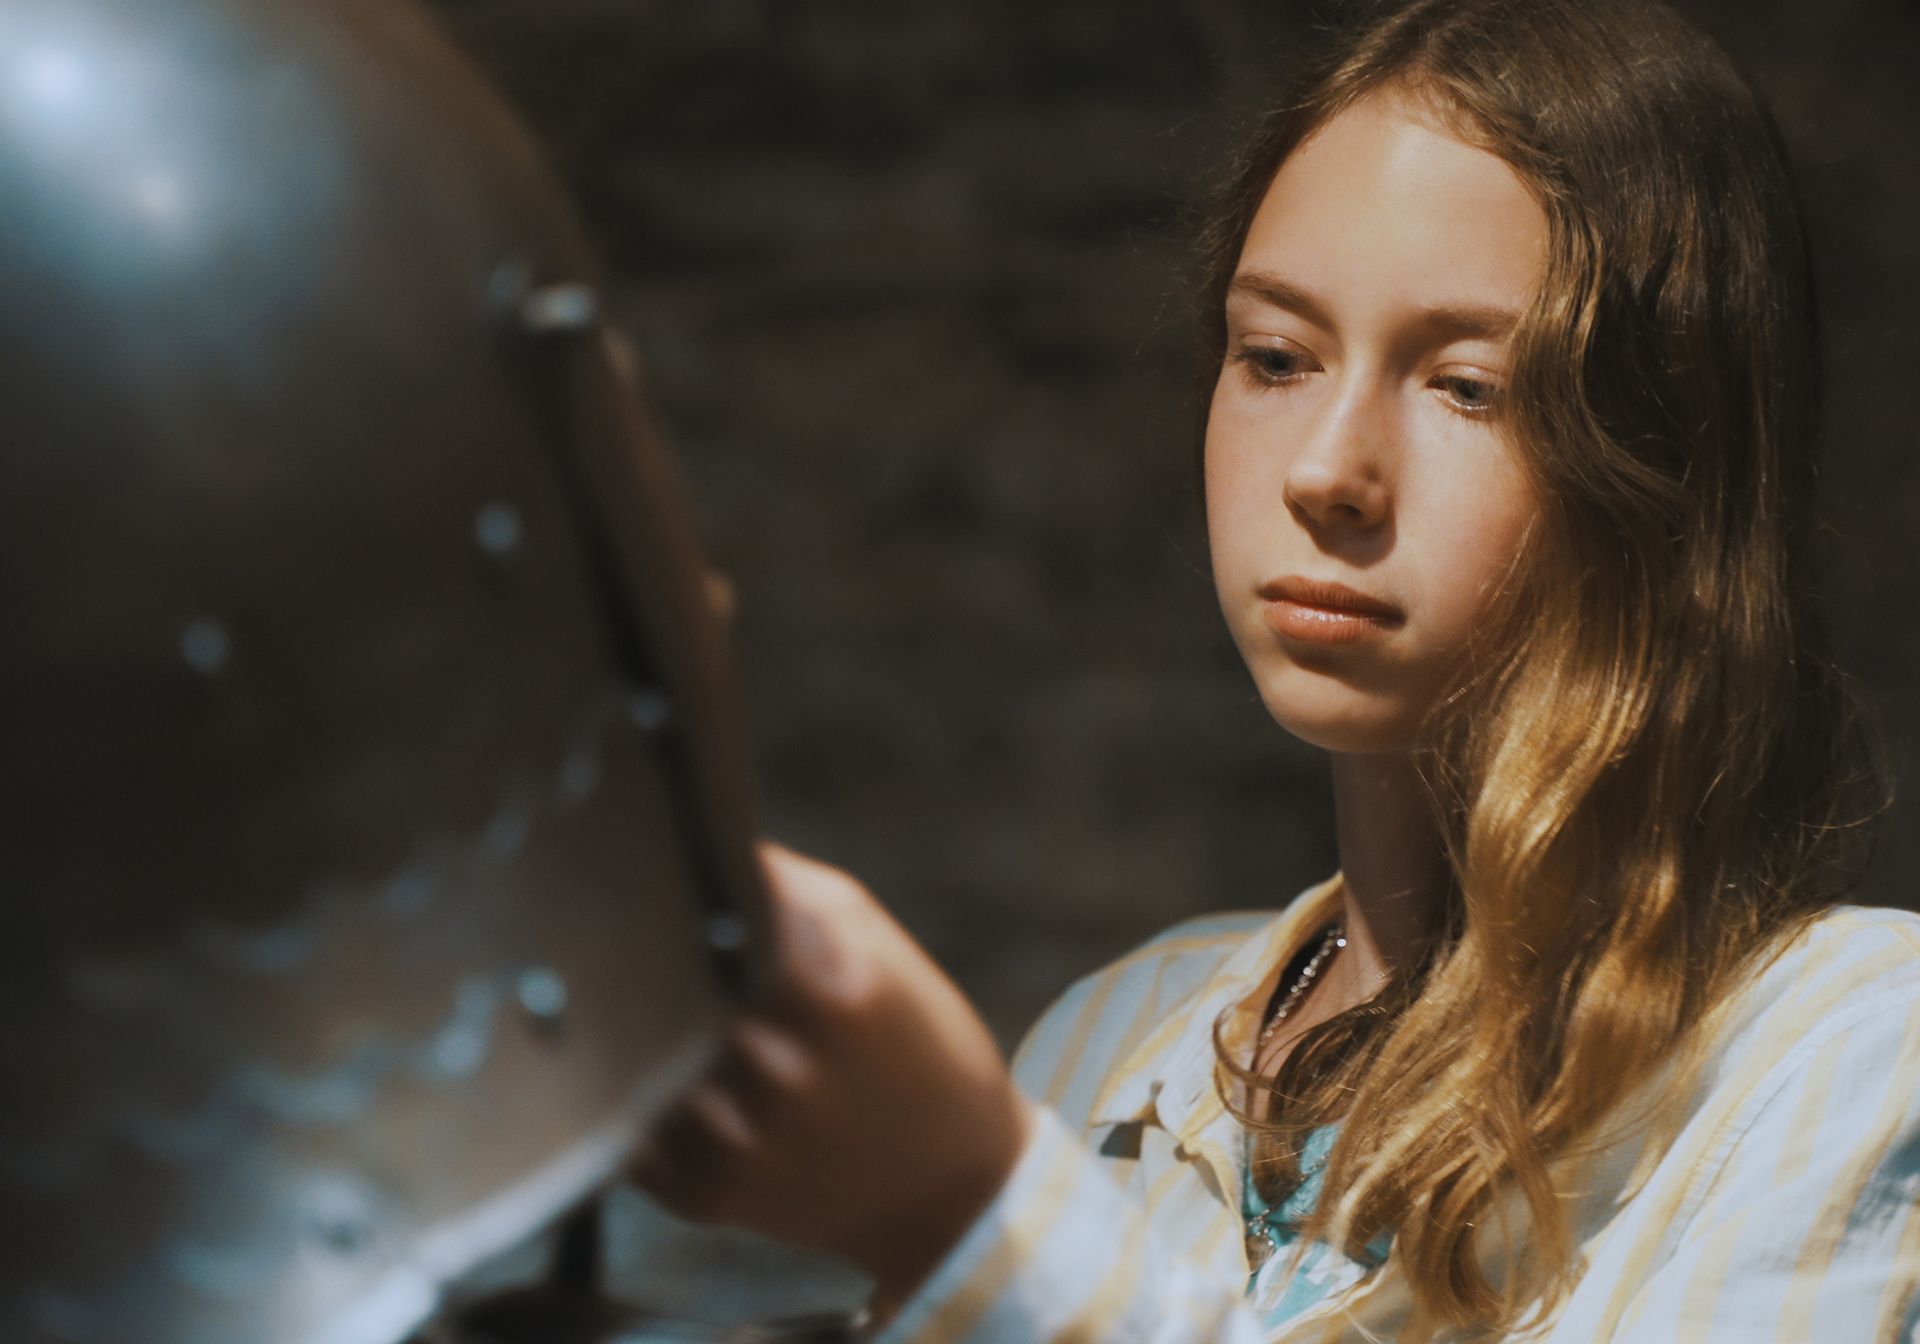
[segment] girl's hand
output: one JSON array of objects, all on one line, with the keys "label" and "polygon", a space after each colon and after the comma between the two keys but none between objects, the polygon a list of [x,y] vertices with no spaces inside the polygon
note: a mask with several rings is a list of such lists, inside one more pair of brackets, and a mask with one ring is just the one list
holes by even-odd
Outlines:
[{"label": "girl's hand", "polygon": [[992,1037],[959,990],[853,876],[764,839],[758,848],[773,908],[778,962],[774,995],[736,1018],[715,1068],[656,1122],[631,1169],[639,1186],[685,1218],[744,1227],[792,1244],[840,1254],[874,1277],[882,1304],[903,1298],[938,1264],[1005,1182],[1025,1144],[1033,1108],[1016,1089]]}]

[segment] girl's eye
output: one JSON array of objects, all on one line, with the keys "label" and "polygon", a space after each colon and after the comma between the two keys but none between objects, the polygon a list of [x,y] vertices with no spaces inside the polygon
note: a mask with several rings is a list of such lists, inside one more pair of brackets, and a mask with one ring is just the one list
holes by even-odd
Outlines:
[{"label": "girl's eye", "polygon": [[1262,386],[1288,385],[1312,370],[1311,360],[1302,352],[1291,348],[1260,345],[1249,345],[1242,347],[1233,354],[1232,359],[1241,366],[1251,381]]},{"label": "girl's eye", "polygon": [[1435,379],[1432,385],[1438,389],[1455,410],[1470,416],[1489,416],[1498,411],[1502,388],[1491,379],[1466,375],[1445,375]]}]

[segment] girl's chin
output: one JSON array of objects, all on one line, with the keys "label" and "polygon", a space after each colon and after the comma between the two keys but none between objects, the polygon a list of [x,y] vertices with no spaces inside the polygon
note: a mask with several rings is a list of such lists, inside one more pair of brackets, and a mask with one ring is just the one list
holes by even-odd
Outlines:
[{"label": "girl's chin", "polygon": [[1333,753],[1350,754],[1404,753],[1414,749],[1420,716],[1403,705],[1366,696],[1344,687],[1332,695],[1323,688],[1314,688],[1318,694],[1300,694],[1290,687],[1263,687],[1263,703],[1278,726],[1305,743]]}]

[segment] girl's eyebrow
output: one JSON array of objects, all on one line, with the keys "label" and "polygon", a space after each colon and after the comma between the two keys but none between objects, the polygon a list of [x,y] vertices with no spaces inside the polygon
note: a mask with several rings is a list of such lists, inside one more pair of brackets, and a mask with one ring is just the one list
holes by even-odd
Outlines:
[{"label": "girl's eyebrow", "polygon": [[1327,307],[1311,292],[1271,271],[1241,271],[1234,275],[1228,290],[1229,298],[1239,293],[1293,313],[1322,328],[1333,329],[1336,325],[1330,318]]},{"label": "girl's eyebrow", "polygon": [[[1443,304],[1418,310],[1413,316],[1413,323],[1424,336],[1449,340],[1504,340],[1519,323],[1520,313],[1497,305]],[[1331,319],[1328,306],[1310,291],[1271,271],[1245,271],[1236,273],[1229,286],[1229,297],[1239,293],[1290,312],[1331,331],[1338,325]]]}]

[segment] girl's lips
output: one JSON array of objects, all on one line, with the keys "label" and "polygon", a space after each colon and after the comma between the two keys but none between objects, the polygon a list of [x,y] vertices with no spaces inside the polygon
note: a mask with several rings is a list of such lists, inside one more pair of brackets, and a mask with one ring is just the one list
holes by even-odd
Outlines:
[{"label": "girl's lips", "polygon": [[1263,584],[1258,591],[1267,601],[1262,615],[1269,628],[1285,639],[1328,645],[1348,644],[1384,634],[1404,623],[1404,613],[1392,604],[1337,583],[1311,580],[1294,575]]}]

